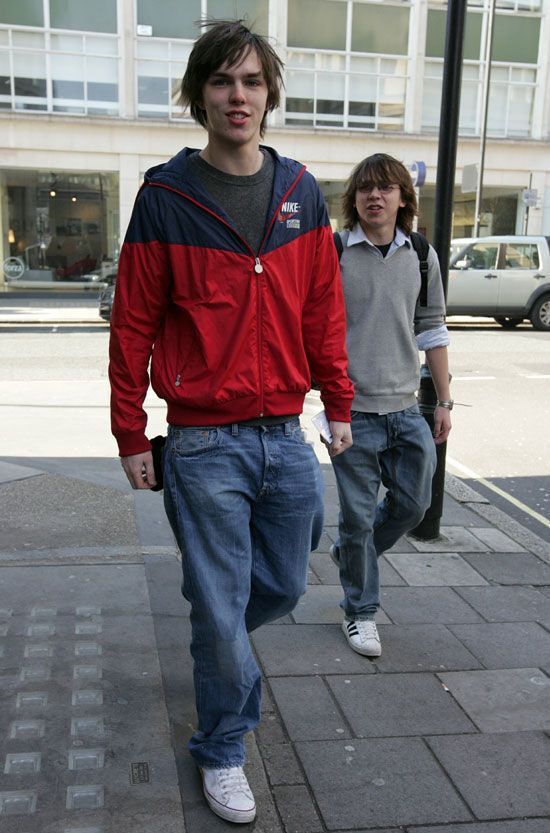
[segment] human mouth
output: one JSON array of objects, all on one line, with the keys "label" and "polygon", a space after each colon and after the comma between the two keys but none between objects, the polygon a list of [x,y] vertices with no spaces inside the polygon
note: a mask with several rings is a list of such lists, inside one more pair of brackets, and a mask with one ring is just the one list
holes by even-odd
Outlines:
[{"label": "human mouth", "polygon": [[237,123],[241,123],[245,121],[248,117],[248,113],[241,111],[231,111],[227,113],[227,116],[231,122]]}]

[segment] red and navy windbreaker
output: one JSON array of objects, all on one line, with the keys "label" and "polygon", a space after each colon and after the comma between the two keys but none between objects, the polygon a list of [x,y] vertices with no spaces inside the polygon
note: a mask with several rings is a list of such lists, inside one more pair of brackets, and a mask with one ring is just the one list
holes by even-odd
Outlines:
[{"label": "red and navy windbreaker", "polygon": [[190,170],[187,159],[192,150],[184,149],[169,162],[148,171],[137,198],[120,258],[115,300],[111,320],[110,365],[112,428],[122,457],[149,450],[143,402],[149,385],[148,367],[151,358],[151,384],[157,395],[167,401],[167,421],[175,425],[217,425],[261,417],[300,413],[312,376],[318,382],[328,419],[349,422],[353,387],[347,375],[344,304],[337,257],[324,200],[315,180],[302,165],[267,148],[275,160],[274,184],[265,235],[257,252],[253,251]]}]

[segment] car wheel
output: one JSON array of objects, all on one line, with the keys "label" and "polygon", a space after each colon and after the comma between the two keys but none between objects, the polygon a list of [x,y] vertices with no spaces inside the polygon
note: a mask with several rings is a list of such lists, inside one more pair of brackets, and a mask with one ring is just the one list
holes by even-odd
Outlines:
[{"label": "car wheel", "polygon": [[522,317],[498,316],[494,320],[505,329],[510,329],[514,328],[524,321]]},{"label": "car wheel", "polygon": [[529,316],[533,327],[538,330],[550,331],[550,294],[546,294],[539,298],[534,305]]}]

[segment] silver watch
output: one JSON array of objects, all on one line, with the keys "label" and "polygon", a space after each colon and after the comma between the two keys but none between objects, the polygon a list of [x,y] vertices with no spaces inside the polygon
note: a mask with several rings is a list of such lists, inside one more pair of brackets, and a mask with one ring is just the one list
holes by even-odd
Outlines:
[{"label": "silver watch", "polygon": [[437,400],[437,406],[445,408],[449,410],[452,410],[454,405],[454,400],[450,399],[451,400]]}]

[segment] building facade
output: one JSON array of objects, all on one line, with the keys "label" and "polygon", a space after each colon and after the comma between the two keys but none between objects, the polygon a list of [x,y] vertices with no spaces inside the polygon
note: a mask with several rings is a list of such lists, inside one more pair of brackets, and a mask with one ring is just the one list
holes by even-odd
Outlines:
[{"label": "building facade", "polygon": [[[335,228],[340,223],[340,196],[351,166],[368,154],[382,150],[426,170],[425,182],[419,189],[421,230],[432,233],[447,3],[436,0],[190,0],[17,0],[3,0],[0,9],[0,255],[2,288],[78,284],[86,275],[100,278],[113,271],[139,183],[146,168],[164,161],[184,146],[203,147],[206,135],[177,104],[179,85],[202,18],[244,17],[254,29],[269,36],[286,65],[282,107],[270,116],[266,141],[284,154],[302,160],[320,181]],[[497,0],[494,23],[480,234],[550,233],[550,0]],[[471,236],[474,223],[475,194],[462,175],[479,161],[490,0],[470,0],[467,9],[453,227],[453,237]]]}]

